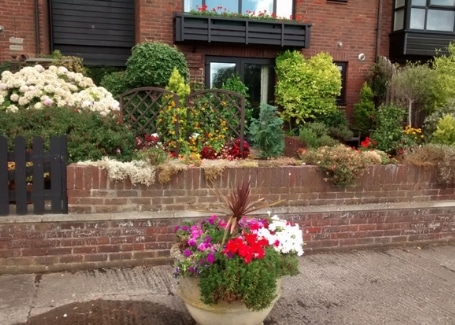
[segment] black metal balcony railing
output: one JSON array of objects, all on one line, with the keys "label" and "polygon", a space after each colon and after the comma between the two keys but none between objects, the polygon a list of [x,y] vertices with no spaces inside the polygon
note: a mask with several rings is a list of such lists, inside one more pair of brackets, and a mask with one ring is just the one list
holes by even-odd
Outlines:
[{"label": "black metal balcony railing", "polygon": [[264,45],[297,48],[309,48],[310,44],[310,38],[311,24],[292,21],[280,20],[265,20],[231,17],[208,16],[200,15],[193,15],[185,13],[179,13],[175,15],[174,27],[175,35],[175,42],[217,43],[226,43],[252,45]]}]

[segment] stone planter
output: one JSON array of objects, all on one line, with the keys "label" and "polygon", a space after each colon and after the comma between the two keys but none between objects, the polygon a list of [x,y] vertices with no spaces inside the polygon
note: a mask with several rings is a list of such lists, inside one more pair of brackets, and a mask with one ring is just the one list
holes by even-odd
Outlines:
[{"label": "stone planter", "polygon": [[178,296],[182,299],[188,311],[198,325],[230,325],[234,324],[239,325],[261,325],[273,308],[274,305],[279,298],[281,293],[281,279],[278,280],[277,285],[277,295],[269,307],[258,311],[249,310],[243,303],[231,303],[221,302],[217,304],[211,305],[204,304],[200,298],[199,279],[195,278],[181,278],[177,292]]}]

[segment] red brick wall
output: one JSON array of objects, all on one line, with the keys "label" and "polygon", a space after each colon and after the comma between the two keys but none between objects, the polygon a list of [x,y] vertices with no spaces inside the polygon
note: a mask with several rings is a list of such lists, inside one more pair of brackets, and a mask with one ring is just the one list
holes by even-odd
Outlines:
[{"label": "red brick wall", "polygon": [[[378,44],[376,32],[378,25],[377,17],[379,1],[350,0],[346,3],[337,3],[324,0],[295,0],[297,17],[303,17],[304,21],[312,23],[311,48],[303,51],[304,55],[310,56],[322,51],[330,53],[336,60],[348,62],[347,90],[346,95],[347,102],[346,113],[350,116],[353,104],[358,101],[359,92],[364,81],[366,72],[375,60],[376,48],[379,43],[378,54],[388,56],[388,35],[391,30],[392,10],[392,0],[382,0],[382,17],[380,21],[380,35]],[[0,35],[0,60],[10,60],[12,54],[25,54],[29,56],[37,55],[35,28],[35,0],[18,1],[8,0],[0,0],[0,11],[2,18],[1,24],[5,26],[5,32]],[[137,21],[136,30],[136,42],[142,42],[147,40],[158,41],[173,44],[173,13],[183,11],[183,0],[162,1],[156,0],[135,0]],[[204,71],[205,55],[241,56],[248,57],[275,58],[280,50],[276,49],[235,47],[236,46],[178,46],[186,55],[189,62],[192,79],[196,81],[203,81]],[[38,50],[42,53],[49,53],[50,49],[49,40],[49,30],[47,0],[38,0],[39,7],[40,45]],[[24,49],[23,53],[9,51],[9,40],[12,36],[24,38]],[[367,56],[365,61],[359,62],[357,58],[359,53],[363,53]],[[337,47],[339,40],[344,44],[341,48]]]},{"label": "red brick wall", "polygon": [[367,173],[360,177],[355,186],[339,187],[323,180],[316,166],[293,166],[278,168],[259,168],[225,169],[222,176],[212,184],[207,183],[202,168],[190,168],[174,176],[169,184],[156,183],[148,187],[144,185],[132,185],[130,181],[116,182],[107,180],[107,171],[91,166],[73,164],[68,167],[68,183],[69,213],[106,213],[156,211],[206,210],[218,207],[217,196],[210,188],[215,187],[227,193],[233,186],[245,179],[250,179],[253,193],[271,202],[285,200],[284,206],[315,206],[357,204],[371,204],[449,200],[455,199],[455,186],[446,187],[437,184],[435,170],[431,168],[420,168],[407,165],[380,165],[370,166]]},{"label": "red brick wall", "polygon": [[[50,52],[49,37],[48,8],[46,0],[37,0],[38,20],[39,32],[36,27],[35,10],[35,0],[29,0],[15,1],[7,0],[0,0],[0,25],[4,26],[4,32],[0,34],[0,61],[11,61],[12,57],[23,54],[29,57],[34,57],[42,53],[46,54]],[[23,51],[16,51],[10,50],[10,37],[23,38]],[[39,44],[37,48],[37,38]]]},{"label": "red brick wall", "polygon": [[[133,186],[128,182],[112,182],[107,180],[106,171],[91,166],[69,165],[68,170],[68,192],[70,207],[70,215],[12,216],[0,218],[0,273],[40,272],[116,266],[128,266],[161,263],[169,263],[169,250],[174,240],[174,229],[183,219],[196,218],[211,214],[200,212],[211,208],[219,212],[220,203],[206,182],[202,171],[198,168],[192,168],[175,176],[170,184],[163,185],[157,184],[147,187],[141,185]],[[402,165],[372,166],[356,186],[344,188],[333,186],[324,181],[315,167],[309,166],[296,167],[227,169],[212,186],[225,193],[233,186],[244,179],[251,179],[252,195],[271,201],[282,199],[287,200],[280,206],[269,208],[275,213],[299,224],[303,228],[306,253],[322,250],[344,249],[455,241],[455,186],[441,186],[436,183],[435,169],[429,168],[419,168]]]}]

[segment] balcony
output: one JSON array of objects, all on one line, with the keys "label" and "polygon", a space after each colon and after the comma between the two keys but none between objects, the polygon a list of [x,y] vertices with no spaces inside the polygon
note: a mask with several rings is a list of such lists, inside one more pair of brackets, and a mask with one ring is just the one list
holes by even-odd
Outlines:
[{"label": "balcony", "polygon": [[286,48],[309,48],[310,44],[310,40],[311,24],[297,22],[284,20],[266,20],[230,17],[194,15],[183,13],[177,13],[174,19],[175,43],[224,43],[250,45],[259,45],[276,46]]},{"label": "balcony", "polygon": [[440,54],[448,54],[447,48],[450,42],[455,42],[455,35],[454,33],[413,30],[401,30],[390,34],[390,50],[389,56],[393,59],[408,59],[414,57],[434,57],[438,50]]}]

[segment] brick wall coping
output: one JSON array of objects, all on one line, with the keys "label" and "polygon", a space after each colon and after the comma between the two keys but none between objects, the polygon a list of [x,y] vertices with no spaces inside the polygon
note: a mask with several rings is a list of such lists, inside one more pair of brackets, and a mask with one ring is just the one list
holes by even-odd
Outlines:
[{"label": "brick wall coping", "polygon": [[[0,224],[22,223],[59,222],[86,221],[135,220],[158,219],[174,219],[197,218],[209,216],[217,212],[181,211],[150,211],[148,212],[136,212],[116,213],[104,214],[106,213],[88,214],[60,214],[38,215],[12,216],[0,217]],[[344,205],[306,206],[278,207],[273,207],[257,211],[251,215],[266,215],[268,210],[272,214],[283,215],[309,213],[364,211],[398,210],[413,209],[415,210],[433,208],[455,208],[455,200],[448,200],[444,201],[405,202],[390,203],[368,204]]]}]

